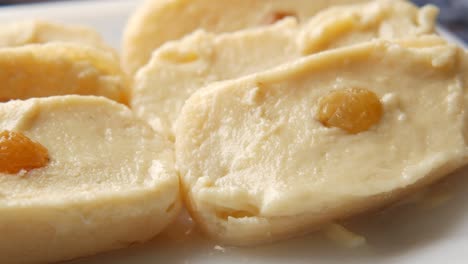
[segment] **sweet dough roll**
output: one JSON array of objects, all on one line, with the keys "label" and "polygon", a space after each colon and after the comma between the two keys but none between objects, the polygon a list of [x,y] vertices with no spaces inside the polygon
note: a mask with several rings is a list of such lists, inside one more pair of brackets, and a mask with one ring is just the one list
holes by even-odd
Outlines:
[{"label": "sweet dough roll", "polygon": [[277,20],[289,15],[297,17],[301,21],[305,21],[318,12],[330,6],[364,2],[368,0],[330,0],[326,1],[294,0],[247,0],[225,1],[199,0],[146,0],[132,15],[125,29],[122,47],[122,65],[127,72],[133,74],[150,59],[151,53],[167,41],[178,39],[198,29],[203,29],[209,32],[219,33],[236,31],[242,29],[256,27],[273,23]]},{"label": "sweet dough roll", "polygon": [[429,42],[443,42],[440,38],[428,35],[434,33],[435,16],[438,11],[429,5],[420,9],[405,1],[381,0],[363,4],[349,5],[331,8],[321,12],[305,24],[299,25],[295,19],[285,19],[271,26],[253,29],[248,29],[232,33],[216,34],[198,31],[181,40],[168,43],[155,51],[149,63],[136,75],[131,95],[131,106],[138,116],[150,123],[155,130],[173,137],[173,125],[186,99],[198,89],[212,82],[235,78],[271,68],[286,62],[320,51],[358,43],[377,38],[387,39],[425,37],[417,41],[425,45]]},{"label": "sweet dough roll", "polygon": [[[104,98],[89,96],[62,96],[4,103],[0,105],[0,132],[11,131],[22,134],[45,147],[48,152],[49,161],[45,166],[28,171],[22,170],[17,173],[4,173],[4,167],[0,169],[0,263],[46,263],[65,260],[123,247],[148,240],[155,236],[176,217],[181,207],[178,176],[174,168],[174,156],[172,144],[154,133],[149,126],[135,118],[132,112],[124,106]],[[4,154],[5,137],[0,137],[0,154]],[[18,162],[12,159],[9,163]]]},{"label": "sweet dough roll", "polygon": [[272,70],[229,81],[213,84],[195,93],[186,103],[176,123],[176,158],[189,210],[194,218],[210,236],[226,244],[245,245],[274,241],[320,228],[323,224],[385,205],[435,181],[467,163],[466,124],[467,54],[453,45],[431,45],[423,47],[417,42],[400,43],[376,40],[368,43],[321,53],[280,66]]},{"label": "sweet dough roll", "polygon": [[43,97],[74,94],[83,95],[94,95],[103,96],[116,101],[124,103],[128,103],[128,90],[129,84],[128,79],[121,69],[115,57],[110,53],[94,48],[71,43],[50,43],[46,44],[34,44],[18,47],[0,48],[0,82],[2,86],[0,90],[0,101],[6,101],[14,99],[28,99],[34,97]]}]

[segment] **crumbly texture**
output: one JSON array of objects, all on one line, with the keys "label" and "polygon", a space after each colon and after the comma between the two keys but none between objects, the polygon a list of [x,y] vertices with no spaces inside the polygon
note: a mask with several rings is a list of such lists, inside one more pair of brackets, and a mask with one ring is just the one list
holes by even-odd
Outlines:
[{"label": "crumbly texture", "polygon": [[48,149],[50,162],[44,167],[12,174],[0,173],[0,244],[0,263],[46,263],[76,258],[126,246],[151,239],[170,223],[177,215],[181,207],[178,176],[174,167],[174,156],[172,144],[156,134],[149,126],[135,118],[132,112],[124,106],[104,98],[88,96],[61,96],[44,99],[33,99],[0,104],[0,129],[19,132]]},{"label": "crumbly texture", "polygon": [[14,99],[27,99],[35,97],[45,97],[57,95],[70,95],[70,94],[103,96],[116,101],[124,103],[128,102],[128,87],[129,83],[126,76],[121,69],[117,61],[113,55],[95,48],[69,43],[50,43],[46,44],[34,44],[18,47],[0,48],[0,82],[3,86],[0,90],[0,101],[6,101]]},{"label": "crumbly texture", "polygon": [[[186,103],[176,123],[176,157],[189,209],[196,220],[210,236],[227,244],[246,245],[281,239],[318,228],[325,223],[384,205],[437,180],[467,163],[466,126],[467,54],[458,48],[447,44],[422,46],[420,42],[399,43],[377,40],[369,43],[320,53],[269,71],[230,81],[214,84],[195,93]],[[352,87],[366,88],[376,94],[383,105],[383,118],[368,130],[353,134],[343,129],[326,127],[316,119],[318,102],[332,91]]]},{"label": "crumbly texture", "polygon": [[[197,90],[212,82],[235,78],[265,70],[289,61],[321,51],[368,41],[375,38],[391,39],[398,38],[411,38],[428,35],[434,33],[435,16],[438,10],[428,5],[420,9],[406,1],[381,0],[363,4],[348,5],[331,8],[321,12],[302,26],[293,18],[286,19],[271,26],[217,35],[200,30],[181,40],[169,43],[155,51],[150,62],[136,75],[131,94],[131,106],[138,116],[150,123],[154,129],[173,138],[173,125],[186,99]],[[427,36],[426,42],[433,41],[433,37]],[[419,40],[424,43],[424,39]]]},{"label": "crumbly texture", "polygon": [[117,53],[113,48],[106,44],[100,35],[94,29],[82,26],[76,25],[57,23],[52,21],[40,20],[34,19],[36,20],[27,20],[16,22],[4,23],[0,25],[0,47],[16,47],[31,44],[41,44],[53,42],[61,42],[74,43],[97,48],[113,54],[117,60]]},{"label": "crumbly texture", "polygon": [[179,39],[188,34],[198,29],[203,29],[209,32],[219,33],[236,31],[242,29],[262,26],[271,23],[271,17],[286,13],[293,14],[301,21],[305,21],[318,12],[330,6],[362,2],[369,0],[287,0],[247,0],[225,1],[197,0],[146,0],[132,15],[124,32],[122,56],[122,65],[127,72],[133,74],[149,60],[152,52],[167,41]]}]

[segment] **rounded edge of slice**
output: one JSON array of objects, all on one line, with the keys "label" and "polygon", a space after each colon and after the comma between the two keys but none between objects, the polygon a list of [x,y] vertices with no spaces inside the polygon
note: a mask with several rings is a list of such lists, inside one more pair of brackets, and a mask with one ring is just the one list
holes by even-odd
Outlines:
[{"label": "rounded edge of slice", "polygon": [[121,103],[127,104],[129,99],[129,79],[121,69],[118,61],[112,54],[95,48],[74,43],[48,43],[44,44],[32,44],[18,47],[0,48],[0,64],[3,70],[0,75],[4,87],[0,93],[0,101],[5,101],[17,99],[27,99],[37,97],[42,97],[71,94],[103,96]]}]

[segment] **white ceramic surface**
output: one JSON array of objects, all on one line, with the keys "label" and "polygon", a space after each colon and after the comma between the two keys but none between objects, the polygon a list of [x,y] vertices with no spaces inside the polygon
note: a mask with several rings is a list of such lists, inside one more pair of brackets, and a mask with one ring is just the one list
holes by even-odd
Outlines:
[{"label": "white ceramic surface", "polygon": [[[194,264],[276,264],[289,263],[293,264],[318,263],[322,264],[341,263],[351,264],[386,263],[411,264],[415,263],[436,264],[442,263],[459,264],[468,263],[468,200],[468,169],[464,169],[452,176],[434,191],[440,194],[415,204],[406,204],[374,215],[362,217],[348,224],[352,230],[366,237],[369,243],[362,248],[346,249],[326,239],[320,234],[313,234],[306,237],[262,247],[240,249],[219,247],[196,236],[181,242],[170,242],[160,238],[144,245],[138,245],[130,248],[70,262],[69,264],[151,264],[155,263]],[[129,14],[140,1],[124,0],[108,1],[74,1],[59,3],[30,5],[0,8],[0,22],[30,18],[45,18],[60,21],[90,25],[100,31],[110,43],[118,49],[123,26]],[[448,33],[448,38],[455,39]]]}]

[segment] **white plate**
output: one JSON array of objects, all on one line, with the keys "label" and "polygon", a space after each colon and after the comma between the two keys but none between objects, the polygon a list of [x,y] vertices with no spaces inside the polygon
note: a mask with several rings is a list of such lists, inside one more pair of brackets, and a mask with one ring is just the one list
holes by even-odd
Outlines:
[{"label": "white plate", "polygon": [[[468,263],[468,190],[468,168],[450,178],[440,189],[449,189],[441,195],[450,194],[448,202],[433,206],[428,202],[401,206],[376,215],[365,217],[350,224],[352,229],[367,238],[369,245],[355,249],[346,249],[324,238],[319,234],[314,234],[307,237],[261,247],[240,249],[220,247],[199,238],[194,238],[184,242],[172,243],[161,239],[142,245],[135,246],[131,248],[74,261],[68,264],[152,264],[156,263],[221,264],[233,264],[246,263],[250,264],[315,263],[325,264],[334,263],[358,264],[373,263],[390,263],[409,264],[417,263],[434,264],[445,263],[456,264]],[[59,21],[77,23],[89,25],[101,32],[109,43],[118,48],[122,29],[129,14],[140,1],[125,0],[109,1],[74,1],[59,3],[30,5],[0,8],[0,22],[30,18],[45,18]],[[444,31],[444,35],[453,41],[458,41],[455,37]],[[437,204],[439,199],[431,201]]]}]

